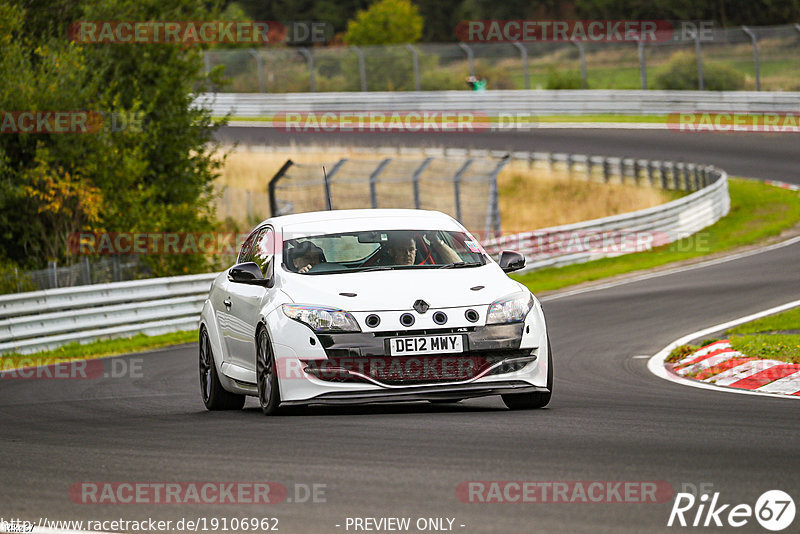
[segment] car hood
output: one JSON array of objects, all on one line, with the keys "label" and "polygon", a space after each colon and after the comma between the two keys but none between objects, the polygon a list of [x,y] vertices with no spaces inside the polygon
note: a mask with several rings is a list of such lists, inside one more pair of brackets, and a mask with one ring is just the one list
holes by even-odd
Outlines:
[{"label": "car hood", "polygon": [[[450,269],[422,269],[315,275],[288,274],[281,289],[296,303],[325,305],[351,311],[405,310],[411,309],[416,299],[423,299],[434,309],[438,308],[489,305],[498,298],[521,290],[520,285],[508,277],[496,264],[491,263],[481,267]],[[343,293],[356,295],[346,297]]]}]

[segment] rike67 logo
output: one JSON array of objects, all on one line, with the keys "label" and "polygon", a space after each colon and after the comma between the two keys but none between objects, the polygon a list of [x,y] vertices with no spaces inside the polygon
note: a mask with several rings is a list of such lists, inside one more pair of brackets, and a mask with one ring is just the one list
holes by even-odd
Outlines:
[{"label": "rike67 logo", "polygon": [[796,510],[794,501],[788,494],[780,490],[771,490],[762,494],[757,500],[754,507],[747,504],[740,504],[734,505],[720,502],[720,492],[715,492],[710,496],[705,492],[697,499],[693,493],[677,493],[668,521],[666,526],[697,527],[717,527],[728,526],[736,528],[749,524],[753,518],[764,528],[771,531],[782,531],[791,525],[795,517]]}]

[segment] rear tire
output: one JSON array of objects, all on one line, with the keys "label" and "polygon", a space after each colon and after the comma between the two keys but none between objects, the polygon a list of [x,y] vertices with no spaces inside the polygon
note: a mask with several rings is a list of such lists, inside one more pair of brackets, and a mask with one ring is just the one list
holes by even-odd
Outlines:
[{"label": "rear tire", "polygon": [[280,395],[279,390],[278,375],[275,363],[274,354],[265,328],[260,327],[256,336],[256,366],[259,403],[264,415],[272,415],[277,413],[280,403]]},{"label": "rear tire", "polygon": [[538,392],[519,394],[506,394],[501,396],[504,403],[510,410],[533,409],[537,409],[542,408],[548,405],[551,399],[553,388],[553,365],[551,343],[550,345],[549,334],[547,338],[548,350],[548,356],[547,363],[548,367],[547,374],[547,387],[550,392]]},{"label": "rear tire", "polygon": [[208,334],[205,327],[201,326],[199,337],[199,372],[201,395],[206,408],[211,411],[222,410],[234,410],[241,409],[245,402],[245,396],[228,392],[222,386],[216,368]]}]

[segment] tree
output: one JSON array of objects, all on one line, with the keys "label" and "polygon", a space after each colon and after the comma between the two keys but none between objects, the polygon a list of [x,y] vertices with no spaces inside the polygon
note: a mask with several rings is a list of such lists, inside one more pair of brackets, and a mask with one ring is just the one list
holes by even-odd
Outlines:
[{"label": "tree", "polygon": [[365,11],[359,11],[354,20],[349,21],[347,31],[344,37],[346,43],[352,45],[378,45],[408,43],[418,42],[422,34],[423,20],[417,7],[408,0],[380,0],[372,5]]}]

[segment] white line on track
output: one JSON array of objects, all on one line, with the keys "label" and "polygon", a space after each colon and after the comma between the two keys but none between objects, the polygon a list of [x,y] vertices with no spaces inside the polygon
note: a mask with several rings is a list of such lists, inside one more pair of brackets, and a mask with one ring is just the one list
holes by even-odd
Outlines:
[{"label": "white line on track", "polygon": [[647,367],[649,371],[660,378],[673,382],[693,387],[742,394],[764,396],[775,398],[789,398],[800,399],[799,396],[782,395],[757,391],[719,386],[680,377],[669,372],[663,362],[674,348],[687,343],[692,340],[770,315],[800,306],[800,299],[791,302],[765,310],[724,323],[713,326],[685,335],[668,345],[648,360]]},{"label": "white line on track", "polygon": [[579,294],[611,288],[618,286],[659,277],[675,274],[716,265],[770,251],[792,245],[800,241],[800,235],[788,240],[759,248],[694,264],[674,268],[645,274],[602,284],[551,294],[539,298],[540,301],[545,302]]}]

